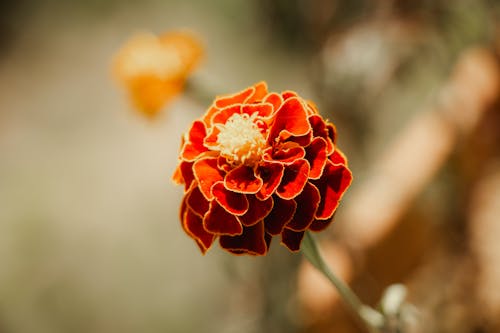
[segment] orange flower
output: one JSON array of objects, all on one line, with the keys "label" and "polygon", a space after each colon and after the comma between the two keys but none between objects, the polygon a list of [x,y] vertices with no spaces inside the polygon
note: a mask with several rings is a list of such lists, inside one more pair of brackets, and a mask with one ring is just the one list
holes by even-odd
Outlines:
[{"label": "orange flower", "polygon": [[343,194],[350,184],[352,177],[345,158],[335,144],[336,132],[334,125],[323,119],[313,104],[304,100],[294,92],[288,91],[281,93],[268,92],[266,83],[262,82],[233,95],[218,97],[202,118],[194,121],[190,129],[183,137],[179,164],[173,176],[174,181],[185,186],[185,194],[180,211],[180,216],[185,232],[196,241],[202,252],[206,252],[218,237],[221,247],[234,254],[266,255],[273,236],[281,235],[281,243],[292,251],[299,251],[305,230],[320,231],[328,226]]},{"label": "orange flower", "polygon": [[114,60],[113,69],[114,75],[120,83],[126,87],[136,108],[146,116],[154,117],[167,102],[177,95],[182,92],[186,79],[192,72],[203,55],[203,50],[201,44],[193,35],[183,32],[169,32],[158,37],[149,33],[136,34],[118,52]]}]

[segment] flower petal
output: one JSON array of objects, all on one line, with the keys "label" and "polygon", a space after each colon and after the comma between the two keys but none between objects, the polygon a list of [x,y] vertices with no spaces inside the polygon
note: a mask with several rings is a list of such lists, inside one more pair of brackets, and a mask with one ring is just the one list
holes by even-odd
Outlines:
[{"label": "flower petal", "polygon": [[209,203],[203,195],[197,186],[194,186],[186,195],[186,202],[189,208],[202,219],[205,214],[209,208]]},{"label": "flower petal", "polygon": [[347,160],[343,153],[338,149],[336,149],[332,155],[328,158],[334,163],[332,164],[340,164],[347,165]]},{"label": "flower petal", "polygon": [[292,142],[287,142],[278,145],[276,148],[269,148],[264,154],[264,160],[271,162],[275,161],[286,164],[290,164],[299,159],[304,158],[305,154],[305,149],[296,143]]},{"label": "flower petal", "polygon": [[265,237],[264,224],[261,222],[252,226],[244,227],[241,235],[235,236],[221,236],[219,240],[221,247],[225,249],[234,254],[266,255],[268,247]]},{"label": "flower petal", "polygon": [[308,118],[310,123],[313,130],[313,137],[321,137],[326,140],[327,144],[327,155],[332,154],[334,150],[335,136],[335,130],[333,126],[329,129],[327,126],[327,124],[320,115],[313,115]]},{"label": "flower petal", "polygon": [[322,173],[326,163],[327,157],[327,144],[326,140],[320,137],[316,137],[306,149],[306,158],[310,164],[311,167],[309,175],[309,179],[316,179],[320,177]]},{"label": "flower petal", "polygon": [[274,201],[273,209],[267,216],[264,220],[266,231],[268,233],[271,235],[276,235],[280,234],[283,230],[284,226],[291,220],[295,212],[297,207],[297,203],[293,200],[285,200],[276,196],[273,197]]},{"label": "flower petal", "polygon": [[350,171],[346,166],[341,164],[337,165],[333,164],[330,160],[328,160],[321,178],[312,182],[318,189],[321,195],[321,199],[316,215],[316,219],[328,219],[332,217],[337,207],[342,196],[351,183],[352,179],[352,175]]},{"label": "flower petal", "polygon": [[285,101],[278,111],[276,112],[274,122],[271,128],[268,140],[270,144],[274,143],[278,137],[282,140],[288,139],[291,136],[300,136],[305,135],[312,129],[307,119],[306,111],[303,104],[297,97],[291,98]]},{"label": "flower petal", "polygon": [[241,109],[241,113],[247,114],[250,116],[255,113],[260,117],[268,117],[272,114],[273,110],[273,106],[271,104],[267,103],[258,103],[256,104],[247,104],[243,105]]},{"label": "flower petal", "polygon": [[273,110],[276,111],[278,110],[284,101],[280,94],[274,93],[269,93],[264,99],[263,101],[269,103],[273,105]]},{"label": "flower petal", "polygon": [[292,219],[285,227],[294,231],[303,231],[307,229],[313,221],[320,202],[320,194],[317,188],[313,185],[308,182],[305,186],[303,190],[295,199],[298,204],[295,212]]},{"label": "flower petal", "polygon": [[326,228],[332,223],[333,219],[334,218],[329,218],[331,219],[321,220],[315,219],[311,224],[309,228],[309,230],[317,232],[320,231],[324,230]]},{"label": "flower petal", "polygon": [[280,163],[274,163],[262,162],[258,169],[258,173],[259,177],[264,181],[261,188],[257,195],[258,199],[264,200],[270,197],[274,193],[276,189],[279,185],[283,177],[284,173],[284,165]]},{"label": "flower petal", "polygon": [[215,106],[219,108],[222,108],[233,104],[242,103],[249,97],[255,93],[255,87],[252,86],[235,94],[217,97],[216,101],[215,102]]},{"label": "flower petal", "polygon": [[188,140],[184,145],[181,152],[181,158],[186,161],[194,161],[199,155],[208,150],[208,148],[203,145],[203,143],[207,133],[206,132],[205,124],[201,121],[198,120],[193,122],[188,134]]},{"label": "flower petal", "polygon": [[188,188],[190,188],[191,184],[194,180],[193,166],[193,162],[191,162],[181,161],[177,168],[176,169],[173,176],[173,180],[177,183],[180,184],[184,183],[186,192]]},{"label": "flower petal", "polygon": [[253,194],[257,193],[261,189],[263,182],[261,178],[256,176],[253,168],[247,166],[243,164],[228,172],[224,180],[224,184],[227,189],[231,191],[242,193]]},{"label": "flower petal", "polygon": [[222,182],[217,182],[212,188],[212,192],[214,196],[216,201],[229,213],[233,215],[241,215],[245,214],[248,210],[249,206],[249,202],[244,194],[234,192],[227,190]]},{"label": "flower petal", "polygon": [[205,216],[203,220],[203,226],[208,232],[213,233],[219,235],[238,235],[242,233],[243,229],[241,224],[234,215],[229,213],[221,206],[214,200],[210,202],[209,210]]},{"label": "flower petal", "polygon": [[300,249],[300,245],[304,236],[305,231],[298,232],[285,228],[281,234],[281,244],[285,245],[290,251],[295,252],[299,251]]},{"label": "flower petal", "polygon": [[182,219],[182,224],[183,228],[188,235],[195,240],[203,254],[209,249],[215,238],[215,235],[205,230],[203,226],[202,219],[191,210],[187,209]]},{"label": "flower petal", "polygon": [[292,164],[285,167],[284,175],[280,184],[276,192],[278,196],[284,199],[291,199],[295,197],[300,194],[308,180],[309,170],[310,169],[309,164],[306,160],[302,159],[296,161]]},{"label": "flower petal", "polygon": [[252,95],[247,99],[246,98],[245,103],[254,103],[262,101],[263,99],[268,93],[267,83],[263,81],[257,83],[253,86],[255,90],[254,91]]},{"label": "flower petal", "polygon": [[193,165],[193,170],[194,176],[197,181],[199,185],[200,190],[205,197],[209,201],[213,199],[213,195],[211,191],[213,185],[218,182],[222,181],[224,179],[223,172],[217,167],[217,158],[203,158],[196,161]]},{"label": "flower petal", "polygon": [[258,199],[252,195],[247,196],[249,204],[249,208],[245,214],[238,217],[239,221],[245,226],[250,226],[255,224],[266,217],[271,211],[273,207],[273,198],[271,197],[266,200],[262,201]]}]

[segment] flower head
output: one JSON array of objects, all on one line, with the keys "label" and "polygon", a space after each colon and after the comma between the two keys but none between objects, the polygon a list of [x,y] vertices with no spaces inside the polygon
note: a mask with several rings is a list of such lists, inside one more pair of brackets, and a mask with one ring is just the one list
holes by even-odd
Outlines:
[{"label": "flower head", "polygon": [[133,36],[118,52],[114,59],[113,72],[118,81],[126,87],[136,108],[145,115],[151,117],[155,116],[164,105],[175,96],[182,92],[186,79],[195,68],[203,54],[203,49],[199,41],[191,34],[184,32],[170,32],[159,36],[148,33],[143,33]]},{"label": "flower head", "polygon": [[294,92],[288,91],[282,93],[268,92],[266,83],[260,82],[236,94],[218,97],[204,115],[195,121],[183,138],[179,164],[173,176],[174,181],[184,185],[185,193],[180,211],[180,217],[184,231],[196,241],[202,252],[206,252],[217,238],[221,247],[234,254],[263,255],[267,253],[272,237],[280,235],[282,244],[293,251],[299,251],[305,230],[320,231],[328,226],[343,194],[350,184],[352,177],[345,157],[336,146],[336,130],[333,124],[323,119],[313,104],[303,99]]}]

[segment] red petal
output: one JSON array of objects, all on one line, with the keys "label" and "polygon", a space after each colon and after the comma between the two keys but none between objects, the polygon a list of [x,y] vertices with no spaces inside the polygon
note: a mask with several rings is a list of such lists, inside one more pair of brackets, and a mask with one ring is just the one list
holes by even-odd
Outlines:
[{"label": "red petal", "polygon": [[181,153],[181,159],[188,161],[193,161],[202,153],[209,150],[202,144],[206,136],[206,130],[205,125],[202,121],[196,120],[193,124],[189,131],[188,136],[188,140],[184,146]]},{"label": "red petal", "polygon": [[189,207],[194,213],[198,215],[202,218],[208,210],[209,208],[209,203],[203,195],[197,186],[195,186],[190,192],[186,194],[186,202]]},{"label": "red petal", "polygon": [[269,93],[264,99],[264,101],[273,105],[273,110],[276,111],[278,110],[284,101],[280,94],[274,93]]},{"label": "red petal", "polygon": [[187,191],[194,179],[193,166],[193,162],[191,162],[181,161],[174,173],[173,178],[174,181],[180,184],[184,183],[185,185],[185,191]]},{"label": "red petal", "polygon": [[305,155],[305,149],[296,143],[292,142],[286,142],[281,144],[275,148],[269,148],[264,154],[264,159],[271,162],[275,161],[286,164],[290,164],[297,160],[303,158]]},{"label": "red petal", "polygon": [[295,200],[298,204],[294,215],[292,219],[285,227],[294,231],[303,231],[307,229],[310,225],[314,219],[320,200],[320,195],[318,189],[314,186],[309,183],[307,183],[304,188],[300,195],[295,198]]},{"label": "red petal", "polygon": [[340,164],[347,165],[347,159],[339,149],[336,149],[332,155],[328,158],[334,163],[332,164]]},{"label": "red petal", "polygon": [[223,248],[234,254],[265,255],[268,249],[267,244],[265,237],[264,226],[262,222],[248,227],[244,227],[242,235],[236,236],[221,236],[219,241],[222,248]]},{"label": "red petal", "polygon": [[271,146],[275,142],[278,137],[283,140],[287,139],[291,136],[300,136],[305,135],[312,129],[307,119],[306,111],[302,102],[297,98],[292,98],[285,101],[281,107],[276,113],[273,126],[272,125],[268,140]]},{"label": "red petal", "polygon": [[218,97],[215,102],[215,106],[219,108],[222,108],[233,104],[242,103],[250,96],[255,93],[255,87],[250,87],[248,88],[235,94]]},{"label": "red petal", "polygon": [[263,184],[259,192],[257,193],[257,197],[262,200],[269,198],[275,191],[282,179],[284,174],[284,168],[283,164],[279,163],[268,163],[264,162],[259,166],[258,171],[259,177],[263,180]]},{"label": "red petal", "polygon": [[298,94],[296,92],[292,91],[284,91],[283,93],[282,91],[282,96],[284,100],[286,100],[294,97],[298,97]]},{"label": "red petal", "polygon": [[343,165],[335,165],[328,159],[325,169],[321,178],[317,180],[313,181],[313,183],[318,189],[320,193],[321,199],[316,216],[317,219],[328,219],[332,217],[337,207],[342,196],[351,183],[352,179],[352,175],[349,169]]},{"label": "red petal", "polygon": [[270,235],[276,235],[280,234],[283,230],[284,226],[291,220],[295,212],[297,207],[297,203],[293,200],[285,200],[280,198],[276,196],[274,199],[274,204],[273,209],[265,219],[264,222],[266,230]]},{"label": "red petal", "polygon": [[282,180],[277,190],[277,195],[284,199],[291,199],[297,196],[303,189],[308,179],[309,171],[309,164],[306,160],[302,159],[298,160],[292,164],[285,167],[284,175]]},{"label": "red petal", "polygon": [[212,188],[212,192],[217,202],[229,213],[233,215],[241,215],[245,214],[248,210],[249,206],[249,202],[244,194],[234,192],[227,190],[222,182],[217,182]]},{"label": "red petal", "polygon": [[197,161],[193,164],[193,168],[194,176],[198,183],[201,191],[205,197],[209,201],[213,199],[213,195],[211,191],[213,185],[218,182],[222,181],[224,179],[223,173],[217,166],[217,158],[204,158]]},{"label": "red petal", "polygon": [[[333,152],[334,148],[334,137],[332,138],[331,136],[332,134],[327,127],[326,123],[320,115],[313,115],[309,117],[309,121],[313,129],[313,136],[316,137],[321,137],[325,139],[327,143],[327,155],[329,155]],[[333,125],[329,125],[332,126],[333,129]]]},{"label": "red petal", "polygon": [[249,208],[247,212],[243,215],[238,218],[241,223],[245,226],[250,226],[255,224],[266,217],[271,211],[273,207],[273,201],[272,197],[271,197],[264,201],[258,199],[252,195],[247,196],[249,203]]},{"label": "red petal", "polygon": [[231,105],[222,109],[213,115],[212,120],[212,124],[225,124],[230,117],[234,114],[237,113],[241,113],[242,104],[237,104],[235,105]]},{"label": "red petal", "polygon": [[317,232],[320,231],[324,230],[326,228],[332,223],[333,219],[334,218],[329,218],[331,219],[321,220],[315,219],[312,223],[309,228],[309,230]]},{"label": "red petal", "polygon": [[195,240],[203,254],[209,249],[216,236],[211,233],[206,231],[203,226],[202,220],[199,216],[194,213],[189,209],[187,209],[184,215],[182,220],[182,224],[183,228],[188,235]]},{"label": "red petal", "polygon": [[229,213],[215,201],[211,201],[209,211],[205,216],[203,220],[203,225],[205,229],[209,232],[220,235],[238,235],[242,233],[243,229],[241,224],[234,215]]},{"label": "red petal", "polygon": [[257,113],[259,117],[267,117],[271,115],[273,111],[273,107],[271,104],[267,103],[259,103],[257,104],[246,104],[242,106],[241,113],[248,114],[250,117],[253,113]]},{"label": "red petal", "polygon": [[245,99],[245,103],[253,103],[262,101],[263,98],[268,94],[268,90],[266,82],[262,81],[257,83],[253,86],[255,89],[252,95],[246,100]]},{"label": "red petal", "polygon": [[300,245],[304,235],[304,231],[298,232],[285,228],[282,233],[281,236],[281,243],[287,247],[287,248],[293,252],[296,252],[300,250]]},{"label": "red petal", "polygon": [[228,172],[224,180],[224,184],[228,190],[241,193],[254,194],[258,192],[261,188],[263,183],[262,179],[256,176],[254,172],[253,168],[243,165],[241,165]]},{"label": "red petal", "polygon": [[309,162],[311,166],[311,169],[309,174],[309,178],[316,179],[320,177],[322,173],[326,163],[327,157],[327,145],[326,140],[320,137],[316,137],[308,147],[306,147],[306,158]]}]

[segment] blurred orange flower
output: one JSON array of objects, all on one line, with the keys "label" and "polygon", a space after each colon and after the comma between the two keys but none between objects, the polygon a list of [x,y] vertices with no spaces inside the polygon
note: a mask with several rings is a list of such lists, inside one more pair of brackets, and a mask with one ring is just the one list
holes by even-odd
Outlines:
[{"label": "blurred orange flower", "polygon": [[323,119],[314,105],[290,91],[279,93],[269,92],[265,83],[261,82],[233,95],[218,97],[202,118],[195,120],[182,141],[179,164],[173,176],[174,181],[185,186],[185,194],[181,207],[180,216],[185,232],[196,241],[202,252],[206,252],[217,237],[221,247],[234,254],[266,255],[273,236],[281,235],[281,243],[292,251],[299,251],[305,230],[320,231],[328,226],[343,194],[350,184],[352,177],[345,157],[335,145],[336,133],[334,125]]},{"label": "blurred orange flower", "polygon": [[201,43],[193,34],[185,32],[169,32],[159,36],[148,33],[137,34],[127,41],[121,49],[116,54],[113,65],[113,73],[116,78],[129,92],[132,102],[140,112],[149,117],[154,117],[164,105],[177,95],[182,92],[187,77],[191,74],[202,57],[204,52]]}]

